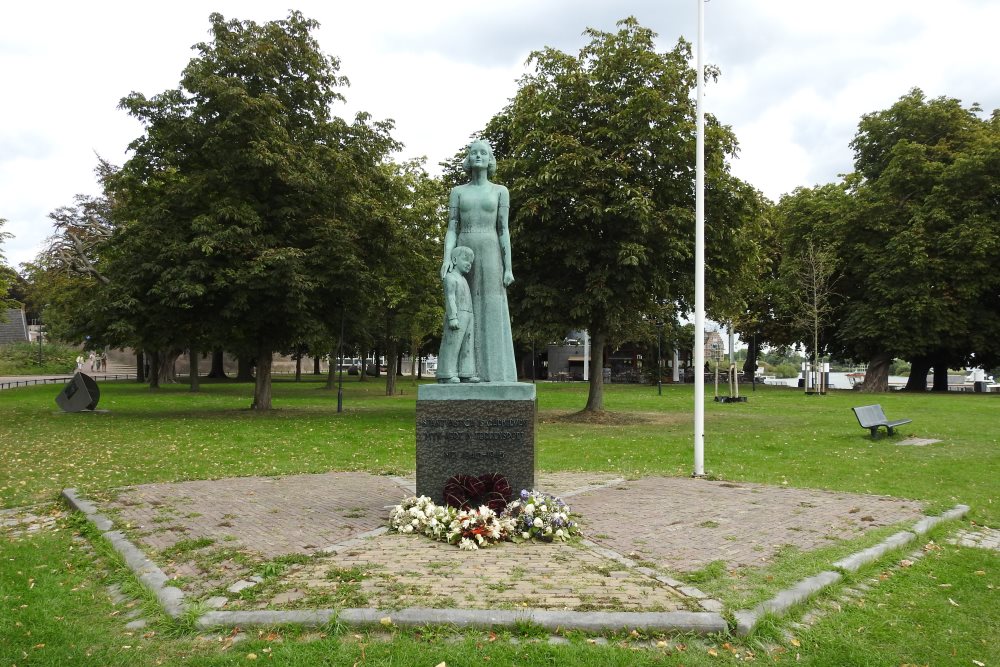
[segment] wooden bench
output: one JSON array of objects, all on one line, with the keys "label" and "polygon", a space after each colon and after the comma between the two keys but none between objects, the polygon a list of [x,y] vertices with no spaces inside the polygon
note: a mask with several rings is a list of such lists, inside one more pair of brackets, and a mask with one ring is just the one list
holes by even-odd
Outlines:
[{"label": "wooden bench", "polygon": [[878,437],[878,428],[884,426],[887,430],[887,435],[893,435],[895,427],[912,422],[911,419],[888,420],[879,404],[875,404],[852,408],[861,426],[870,430],[872,438]]}]

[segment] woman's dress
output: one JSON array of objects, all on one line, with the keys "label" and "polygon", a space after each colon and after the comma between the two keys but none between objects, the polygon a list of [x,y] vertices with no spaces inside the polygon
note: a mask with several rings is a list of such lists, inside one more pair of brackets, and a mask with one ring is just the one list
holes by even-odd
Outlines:
[{"label": "woman's dress", "polygon": [[[466,276],[472,296],[475,334],[475,357],[478,376],[482,382],[517,382],[517,377],[506,291],[503,282],[504,268],[497,219],[499,203],[499,187],[494,185],[488,191],[463,190],[460,194],[457,245],[470,247],[475,255],[471,270]],[[465,220],[461,214],[468,206],[483,207],[476,215],[468,216],[472,221]],[[488,214],[491,206],[493,215]]]}]

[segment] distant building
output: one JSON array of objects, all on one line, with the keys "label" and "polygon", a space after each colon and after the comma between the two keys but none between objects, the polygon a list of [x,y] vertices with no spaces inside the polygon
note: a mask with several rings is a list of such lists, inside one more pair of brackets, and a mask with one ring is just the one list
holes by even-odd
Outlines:
[{"label": "distant building", "polygon": [[23,309],[8,309],[5,311],[0,311],[0,345],[4,345],[9,344],[29,341],[28,327]]},{"label": "distant building", "polygon": [[707,361],[720,359],[725,356],[726,352],[725,345],[721,335],[718,331],[709,331],[705,333],[704,356]]}]

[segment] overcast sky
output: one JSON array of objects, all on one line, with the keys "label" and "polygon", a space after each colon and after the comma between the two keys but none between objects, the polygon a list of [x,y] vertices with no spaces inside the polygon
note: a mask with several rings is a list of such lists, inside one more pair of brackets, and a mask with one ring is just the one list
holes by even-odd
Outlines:
[{"label": "overcast sky", "polygon": [[[11,266],[32,259],[51,232],[47,214],[80,193],[98,194],[93,174],[98,154],[118,165],[127,160],[127,144],[141,134],[141,127],[116,106],[132,90],[151,96],[176,86],[196,42],[208,40],[208,14],[259,21],[284,18],[290,5],[322,23],[316,37],[325,51],[338,57],[351,85],[336,113],[350,118],[359,109],[396,122],[396,135],[406,146],[402,157],[425,155],[432,173],[514,95],[529,52],[548,45],[574,54],[586,41],[581,32],[587,27],[611,31],[616,21],[630,14],[658,33],[662,51],[672,47],[680,36],[696,40],[697,0],[620,1],[580,0],[508,0],[504,3],[375,1],[350,3],[305,0],[292,4],[256,1],[52,2],[40,0],[0,5],[0,213],[14,237],[1,248]],[[706,88],[706,110],[733,127],[742,147],[733,172],[775,199],[796,187],[830,182],[851,169],[853,155],[848,146],[861,114],[886,108],[914,86],[929,95],[957,97],[967,105],[978,101],[987,113],[1000,106],[1000,51],[997,47],[1000,3],[994,0],[842,0],[835,2],[796,0],[712,0],[705,5],[706,61],[721,67],[722,79]]]}]

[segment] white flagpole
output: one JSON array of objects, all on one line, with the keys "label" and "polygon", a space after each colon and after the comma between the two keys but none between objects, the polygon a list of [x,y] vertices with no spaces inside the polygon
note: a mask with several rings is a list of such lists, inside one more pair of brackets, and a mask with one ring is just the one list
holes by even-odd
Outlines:
[{"label": "white flagpole", "polygon": [[694,477],[704,477],[704,323],[705,317],[704,270],[705,264],[704,231],[704,122],[703,99],[704,78],[703,59],[704,27],[704,8],[705,0],[696,0],[698,7],[698,31],[696,53],[697,81],[696,142],[696,219],[695,276],[695,317],[694,364],[695,375],[694,398],[695,402],[694,445]]}]

